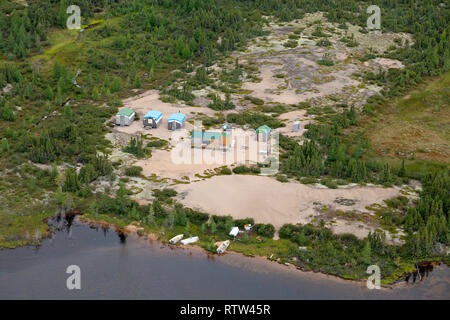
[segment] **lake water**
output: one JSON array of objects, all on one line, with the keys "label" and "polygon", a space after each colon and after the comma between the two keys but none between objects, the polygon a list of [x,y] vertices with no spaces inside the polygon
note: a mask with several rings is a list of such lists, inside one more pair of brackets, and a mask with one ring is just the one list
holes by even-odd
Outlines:
[{"label": "lake water", "polygon": [[[300,271],[258,258],[251,258],[236,254],[226,254],[222,256],[211,256],[200,250],[173,249],[160,243],[131,235],[124,235],[112,229],[100,228],[94,229],[84,224],[68,222],[49,239],[44,240],[39,247],[22,247],[11,250],[0,250],[0,299],[367,299],[450,299],[450,268],[444,265],[434,267],[433,271],[418,276],[414,283],[412,278],[394,289],[368,290],[364,284],[346,281],[321,274]],[[68,265],[78,265],[81,270],[81,290],[67,290],[65,281],[70,275],[65,272]]]}]

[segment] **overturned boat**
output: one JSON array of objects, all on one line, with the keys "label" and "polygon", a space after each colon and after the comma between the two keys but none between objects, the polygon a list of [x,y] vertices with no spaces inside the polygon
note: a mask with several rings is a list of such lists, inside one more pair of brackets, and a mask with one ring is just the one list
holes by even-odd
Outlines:
[{"label": "overturned boat", "polygon": [[170,239],[169,242],[171,244],[175,244],[183,238],[185,236],[182,234],[180,234]]},{"label": "overturned boat", "polygon": [[220,254],[224,253],[230,244],[230,242],[231,241],[227,240],[223,242],[222,242],[217,249],[217,253]]},{"label": "overturned boat", "polygon": [[198,236],[194,236],[194,237],[187,238],[181,241],[182,244],[185,245],[197,242],[199,239],[199,237]]}]

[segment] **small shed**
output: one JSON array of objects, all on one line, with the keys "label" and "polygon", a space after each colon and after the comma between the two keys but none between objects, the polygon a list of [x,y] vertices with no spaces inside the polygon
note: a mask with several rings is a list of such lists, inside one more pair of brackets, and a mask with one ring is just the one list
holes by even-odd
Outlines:
[{"label": "small shed", "polygon": [[223,141],[223,145],[226,146],[225,143],[228,143],[229,138],[229,134],[226,132],[203,131],[199,130],[194,130],[193,132],[192,130],[191,142],[192,146],[199,147],[205,147],[217,141]]},{"label": "small shed", "polygon": [[168,129],[170,130],[174,130],[183,128],[185,124],[186,119],[186,115],[185,115],[181,113],[175,113],[170,116],[168,120]]},{"label": "small shed", "polygon": [[160,124],[162,120],[163,115],[162,112],[155,110],[150,110],[152,111],[148,111],[144,116],[143,123],[144,128],[157,128]]},{"label": "small shed", "polygon": [[116,125],[125,126],[125,125],[128,126],[132,124],[134,120],[135,116],[135,111],[129,108],[122,108],[116,115]]},{"label": "small shed", "polygon": [[231,131],[232,129],[232,125],[228,123],[224,123],[222,127],[223,131]]},{"label": "small shed", "polygon": [[271,128],[266,125],[263,125],[256,129],[256,136],[258,141],[266,142],[270,139],[271,129]]},{"label": "small shed", "polygon": [[233,227],[229,233],[230,236],[236,237],[239,233],[239,228],[237,227]]}]

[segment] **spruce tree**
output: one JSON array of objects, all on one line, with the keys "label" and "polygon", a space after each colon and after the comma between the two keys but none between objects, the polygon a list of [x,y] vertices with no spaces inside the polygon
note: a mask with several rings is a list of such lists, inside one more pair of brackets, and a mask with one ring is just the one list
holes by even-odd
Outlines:
[{"label": "spruce tree", "polygon": [[398,173],[399,178],[400,177],[404,177],[406,174],[405,163],[403,158],[401,165],[401,167]]},{"label": "spruce tree", "polygon": [[3,120],[13,122],[15,119],[14,113],[12,108],[8,101],[6,102],[2,109],[1,116],[1,117]]}]

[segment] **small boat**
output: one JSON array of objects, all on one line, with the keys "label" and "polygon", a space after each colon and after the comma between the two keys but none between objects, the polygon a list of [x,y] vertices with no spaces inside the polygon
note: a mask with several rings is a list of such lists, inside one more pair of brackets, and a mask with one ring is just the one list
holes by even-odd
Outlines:
[{"label": "small boat", "polygon": [[199,237],[197,236],[193,236],[195,237],[192,237],[185,239],[180,242],[184,245],[185,245],[197,242],[199,239]]},{"label": "small boat", "polygon": [[230,244],[230,242],[231,241],[227,240],[223,242],[222,242],[217,249],[217,253],[220,254],[224,253]]},{"label": "small boat", "polygon": [[169,242],[171,244],[175,244],[182,239],[184,235],[182,234],[180,234],[170,239]]}]

